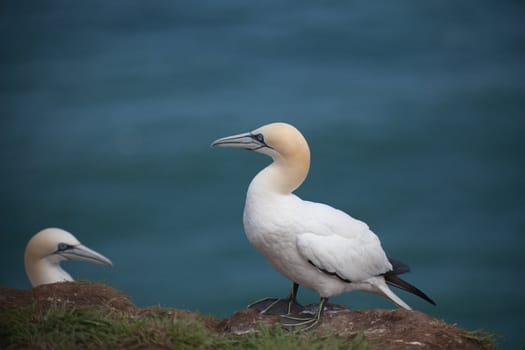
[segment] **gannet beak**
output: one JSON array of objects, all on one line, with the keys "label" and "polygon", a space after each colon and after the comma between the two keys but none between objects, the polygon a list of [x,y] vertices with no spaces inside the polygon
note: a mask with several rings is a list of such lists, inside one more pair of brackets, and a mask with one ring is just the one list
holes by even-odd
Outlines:
[{"label": "gannet beak", "polygon": [[236,135],[229,136],[215,140],[211,145],[213,147],[221,147],[238,148],[250,150],[258,150],[265,147],[272,148],[264,142],[264,138],[262,134],[245,133]]},{"label": "gannet beak", "polygon": [[68,260],[74,260],[83,261],[105,265],[112,266],[112,262],[107,258],[99,253],[81,244],[71,246],[66,249],[55,253],[63,257]]}]

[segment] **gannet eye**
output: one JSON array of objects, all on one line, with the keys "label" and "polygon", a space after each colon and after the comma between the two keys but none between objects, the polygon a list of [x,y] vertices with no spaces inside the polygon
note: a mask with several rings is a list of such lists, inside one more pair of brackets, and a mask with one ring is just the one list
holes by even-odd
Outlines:
[{"label": "gannet eye", "polygon": [[258,142],[259,140],[259,142],[264,144],[264,135],[261,133],[257,134],[253,136]]},{"label": "gannet eye", "polygon": [[58,251],[64,251],[70,248],[71,248],[71,246],[65,243],[59,243],[57,247]]}]

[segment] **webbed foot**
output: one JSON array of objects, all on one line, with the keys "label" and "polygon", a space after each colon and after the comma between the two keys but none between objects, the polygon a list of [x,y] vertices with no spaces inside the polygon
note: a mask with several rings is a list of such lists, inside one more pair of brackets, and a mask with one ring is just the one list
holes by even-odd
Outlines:
[{"label": "webbed foot", "polygon": [[248,305],[248,308],[252,308],[258,311],[262,314],[273,315],[285,315],[291,313],[300,313],[305,309],[302,305],[291,299],[285,298],[265,298]]},{"label": "webbed foot", "polygon": [[301,313],[293,314],[281,315],[281,323],[286,330],[293,331],[308,331],[313,329],[319,326],[321,322],[321,318],[328,298],[322,298],[317,308],[313,313],[308,310]]},{"label": "webbed foot", "polygon": [[295,314],[281,315],[281,323],[286,330],[291,331],[308,331],[317,327],[321,323],[321,319],[318,314],[298,313],[300,314]]}]

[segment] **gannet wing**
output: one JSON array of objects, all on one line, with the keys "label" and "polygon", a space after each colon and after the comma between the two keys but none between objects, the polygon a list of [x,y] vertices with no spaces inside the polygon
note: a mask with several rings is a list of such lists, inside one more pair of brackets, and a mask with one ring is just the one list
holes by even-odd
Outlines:
[{"label": "gannet wing", "polygon": [[351,282],[357,282],[364,281],[392,270],[392,267],[382,248],[378,238],[371,231],[365,240],[363,235],[355,238],[345,237],[338,235],[319,235],[312,233],[306,233],[298,235],[296,243],[299,253],[303,258],[323,272],[336,276],[344,281]]}]

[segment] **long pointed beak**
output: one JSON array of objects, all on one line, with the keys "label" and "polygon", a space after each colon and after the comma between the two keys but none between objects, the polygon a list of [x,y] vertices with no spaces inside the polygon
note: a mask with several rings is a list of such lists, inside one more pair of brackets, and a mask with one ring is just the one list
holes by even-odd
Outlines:
[{"label": "long pointed beak", "polygon": [[69,260],[74,260],[83,261],[105,265],[109,266],[113,265],[111,261],[107,258],[99,253],[81,244],[80,244],[59,253],[59,254],[65,258]]},{"label": "long pointed beak", "polygon": [[257,140],[253,134],[249,133],[245,133],[236,135],[224,137],[216,140],[212,142],[211,147],[219,147],[238,148],[250,150],[256,150],[266,146],[264,143]]}]

